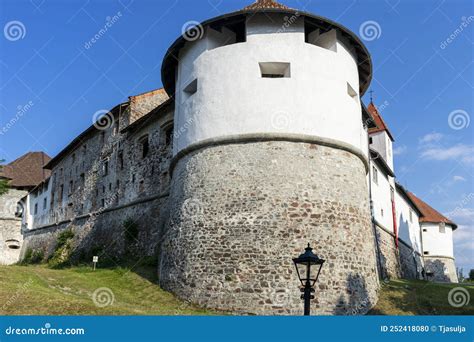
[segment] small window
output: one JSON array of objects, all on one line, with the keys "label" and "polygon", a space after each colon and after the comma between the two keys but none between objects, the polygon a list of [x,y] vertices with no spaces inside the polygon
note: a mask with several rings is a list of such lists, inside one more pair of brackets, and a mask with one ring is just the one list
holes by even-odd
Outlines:
[{"label": "small window", "polygon": [[80,178],[81,186],[84,186],[85,182],[85,174],[83,173],[81,173]]},{"label": "small window", "polygon": [[409,218],[411,223],[413,223],[413,212],[410,208],[409,214]]},{"label": "small window", "polygon": [[102,193],[105,194],[106,190],[106,188],[104,184],[102,187]]},{"label": "small window", "polygon": [[373,139],[371,136],[369,139],[369,144],[373,144]]},{"label": "small window", "polygon": [[105,206],[105,199],[101,199],[101,207],[104,208]]},{"label": "small window", "polygon": [[74,152],[72,155],[72,163],[74,164],[76,160],[76,155]]},{"label": "small window", "polygon": [[172,144],[173,138],[173,134],[174,128],[172,125],[165,130],[165,144],[166,146],[170,146]]},{"label": "small window", "polygon": [[148,157],[147,156],[149,152],[149,139],[148,135],[143,136],[145,137],[140,138],[139,142],[141,149],[141,154],[142,158]]},{"label": "small window", "polygon": [[109,172],[109,164],[108,160],[105,160],[103,163],[103,176],[107,176]]},{"label": "small window", "polygon": [[429,252],[428,251],[424,251],[424,255],[429,255]]},{"label": "small window", "polygon": [[116,182],[116,189],[118,190],[120,187],[120,182],[118,179]]},{"label": "small window", "polygon": [[120,170],[123,170],[124,164],[123,156],[123,152],[121,150],[118,154],[118,165]]},{"label": "small window", "polygon": [[384,215],[384,211],[385,210],[381,209],[381,214],[382,218]]},{"label": "small window", "polygon": [[348,82],[347,84],[347,91],[348,95],[356,101],[358,101],[358,94],[354,89]]},{"label": "small window", "polygon": [[427,229],[423,229],[423,232],[427,232]]},{"label": "small window", "polygon": [[189,83],[183,90],[188,96],[192,95],[197,92],[198,83],[197,79],[195,79]]},{"label": "small window", "polygon": [[83,145],[82,149],[83,155],[86,155],[87,151],[87,145]]},{"label": "small window", "polygon": [[136,179],[135,174],[132,174],[132,183],[135,183]]},{"label": "small window", "polygon": [[291,76],[291,72],[290,63],[274,62],[263,62],[259,64],[262,78],[290,78]]},{"label": "small window", "polygon": [[378,185],[378,171],[376,167],[374,165],[373,167],[373,182]]},{"label": "small window", "polygon": [[47,206],[47,197],[45,197],[43,201],[43,210],[46,210]]},{"label": "small window", "polygon": [[35,203],[34,208],[34,214],[37,215],[38,213],[38,205],[39,204]]},{"label": "small window", "polygon": [[59,196],[59,202],[62,202],[64,193],[64,185],[60,185]]},{"label": "small window", "polygon": [[73,189],[74,185],[73,181],[70,181],[69,184],[68,194],[71,195],[73,193]]},{"label": "small window", "polygon": [[439,233],[443,234],[446,233],[445,224],[444,222],[443,222],[439,224]]},{"label": "small window", "polygon": [[113,190],[112,189],[112,183],[109,183],[109,191]]}]

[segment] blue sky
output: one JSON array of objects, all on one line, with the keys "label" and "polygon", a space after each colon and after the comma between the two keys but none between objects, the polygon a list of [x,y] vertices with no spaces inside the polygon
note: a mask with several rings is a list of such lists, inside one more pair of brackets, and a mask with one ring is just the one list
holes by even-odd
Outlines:
[{"label": "blue sky", "polygon": [[[109,109],[129,96],[161,87],[160,70],[162,58],[170,44],[180,35],[184,22],[203,20],[244,7],[253,0],[168,0],[164,1],[136,0],[61,1],[57,0],[3,0],[0,4],[0,24],[4,29],[0,41],[0,158],[8,162],[29,151],[44,151],[53,157],[71,140],[91,124],[93,114],[100,110]],[[282,0],[287,6],[322,15],[341,23],[362,37],[373,58],[374,76],[371,87],[374,92],[374,99],[395,137],[396,171],[400,182],[436,208],[456,221],[461,226],[455,234],[457,264],[465,269],[473,268],[474,232],[474,123],[470,122],[473,111],[473,70],[474,14],[472,1],[388,0],[384,1]],[[86,49],[87,43],[109,21],[112,25],[101,38]]]}]

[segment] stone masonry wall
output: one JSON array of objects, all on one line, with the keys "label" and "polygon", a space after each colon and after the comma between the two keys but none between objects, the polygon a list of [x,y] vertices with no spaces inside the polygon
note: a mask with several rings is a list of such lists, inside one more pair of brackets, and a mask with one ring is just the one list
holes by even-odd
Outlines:
[{"label": "stone masonry wall", "polygon": [[15,216],[15,212],[17,211],[17,204],[27,193],[26,191],[11,189],[0,197],[0,265],[7,265],[12,264],[18,261],[20,250],[18,247],[21,247],[23,240],[21,233],[21,219]]},{"label": "stone masonry wall", "polygon": [[170,219],[164,234],[159,263],[160,284],[181,298],[206,307],[242,313],[271,315],[282,314],[300,315],[303,309],[298,279],[292,262],[310,242],[317,254],[327,260],[322,270],[312,307],[316,314],[364,314],[377,302],[378,281],[376,269],[374,234],[371,226],[365,164],[353,154],[338,149],[305,143],[281,142],[258,142],[215,146],[196,151],[178,161],[174,170],[170,195]]},{"label": "stone masonry wall", "polygon": [[433,273],[433,276],[428,277],[428,280],[439,282],[450,282],[457,283],[458,281],[454,259],[448,257],[434,256],[424,256],[425,266],[426,273],[427,272]]},{"label": "stone masonry wall", "polygon": [[384,279],[400,278],[415,279],[420,279],[421,276],[422,264],[421,258],[419,254],[414,252],[414,250],[399,240],[399,245],[398,249],[396,248],[394,235],[390,233],[385,229],[377,225],[376,225],[380,254],[379,258],[380,276]]}]

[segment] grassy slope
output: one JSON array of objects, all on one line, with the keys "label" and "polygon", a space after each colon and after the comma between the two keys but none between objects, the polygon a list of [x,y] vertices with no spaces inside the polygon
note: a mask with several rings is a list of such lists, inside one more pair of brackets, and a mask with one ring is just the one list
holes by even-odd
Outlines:
[{"label": "grassy slope", "polygon": [[[155,283],[152,269],[141,269],[139,275],[125,269],[99,270],[93,271],[89,268],[77,268],[58,270],[49,269],[43,266],[0,266],[0,314],[7,315],[205,315],[211,312],[190,306],[178,300],[171,294],[160,289]],[[92,299],[92,295],[96,288],[106,287],[111,289],[115,298],[114,304],[103,308],[96,307]]]},{"label": "grassy slope", "polygon": [[458,308],[452,307],[448,301],[448,295],[451,289],[461,286],[458,284],[441,284],[422,281],[404,280],[395,280],[387,284],[383,284],[381,290],[379,300],[376,306],[369,314],[376,315],[474,315],[474,284],[464,285],[460,285],[464,288],[468,290],[471,300],[468,305]]},{"label": "grassy slope", "polygon": [[[134,272],[124,269],[108,269],[93,271],[89,268],[83,267],[59,270],[54,270],[41,266],[0,266],[0,314],[7,315],[204,315],[216,313],[188,305],[178,300],[171,294],[162,290],[157,286],[153,268],[142,268]],[[448,294],[451,289],[460,285],[444,284],[436,284],[419,281],[396,280],[382,286],[378,303],[370,314],[379,315],[450,315],[455,314],[474,315],[474,306],[472,299],[470,304],[461,308],[454,308],[448,304]],[[102,287],[107,287],[113,291],[115,299],[113,305],[102,308],[97,307],[92,300],[92,295],[95,290]],[[473,300],[474,298],[474,285],[465,286]]]}]

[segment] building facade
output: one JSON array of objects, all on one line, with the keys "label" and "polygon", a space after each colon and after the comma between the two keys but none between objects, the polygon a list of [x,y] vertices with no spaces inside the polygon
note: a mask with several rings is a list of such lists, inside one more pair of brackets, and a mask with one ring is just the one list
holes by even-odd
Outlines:
[{"label": "building facade", "polygon": [[[71,260],[99,255],[100,260],[131,256],[156,258],[161,286],[179,297],[205,307],[245,314],[300,314],[303,305],[292,261],[310,241],[318,254],[327,260],[318,283],[315,310],[317,314],[363,314],[376,304],[380,278],[401,277],[424,278],[426,257],[421,222],[425,215],[408,192],[396,183],[392,150],[393,138],[374,104],[365,108],[360,99],[370,84],[372,66],[369,53],[360,40],[344,27],[328,19],[291,9],[272,1],[264,0],[239,11],[208,20],[197,27],[197,40],[193,32],[185,32],[168,50],[162,65],[163,88],[135,96],[113,108],[44,166],[52,175],[40,180],[24,200],[21,254],[31,250],[42,250],[46,258],[54,252],[58,234],[66,230],[73,231]],[[128,228],[131,220],[136,228],[132,237]],[[448,251],[440,250],[437,256],[449,257]]]}]

